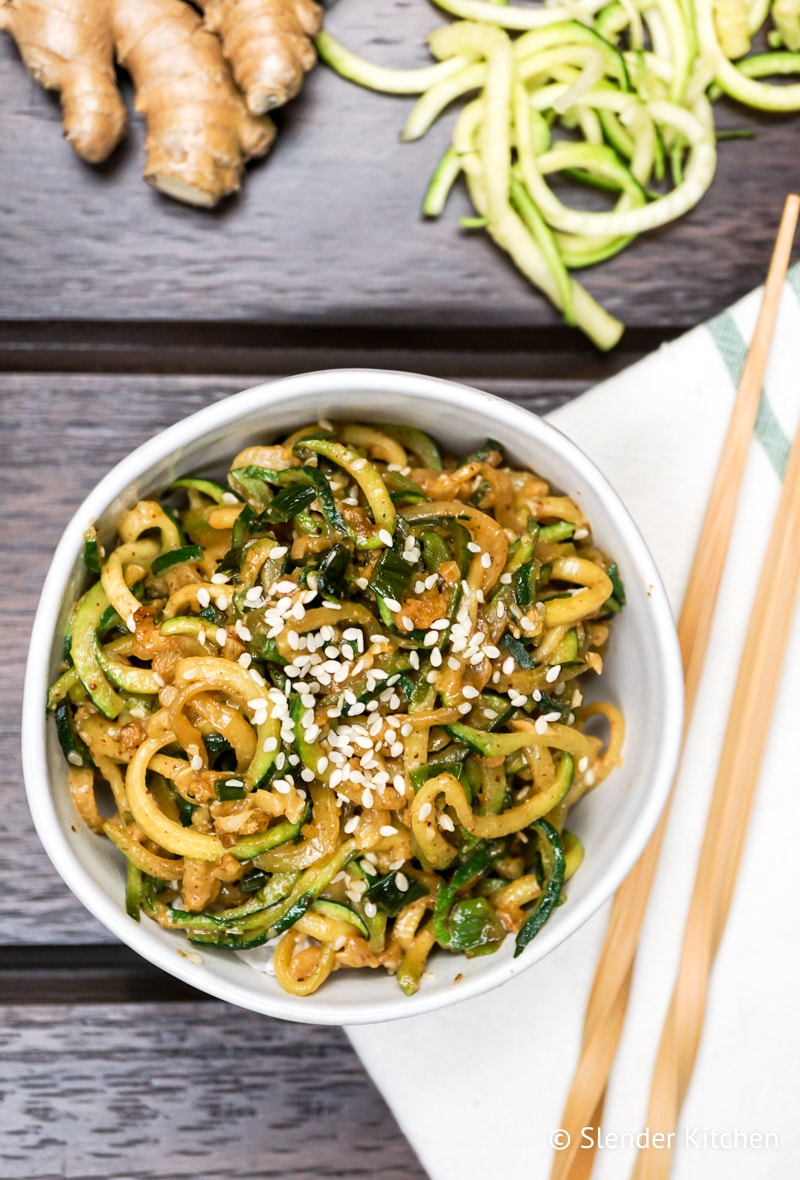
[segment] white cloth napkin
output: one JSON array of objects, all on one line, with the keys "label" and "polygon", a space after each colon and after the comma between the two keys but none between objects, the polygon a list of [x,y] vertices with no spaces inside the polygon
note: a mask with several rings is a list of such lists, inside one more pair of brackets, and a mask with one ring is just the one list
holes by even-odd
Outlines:
[{"label": "white cloth napkin", "polygon": [[[796,850],[800,811],[797,741],[800,699],[800,611],[795,622],[732,910],[713,976],[701,1050],[684,1110],[673,1163],[674,1180],[771,1180],[800,1174],[798,999],[800,992]],[[556,1131],[577,1058],[585,1007],[608,916],[608,905],[552,955],[497,991],[443,1011],[390,1024],[348,1029],[351,1041],[433,1180],[546,1180],[551,1164],[550,1136]],[[633,993],[605,1110],[604,1131],[636,1135],[644,1127],[652,1067],[677,965],[684,923],[736,673],[788,450],[800,416],[800,267],[794,267],[786,284],[710,645],[710,653],[638,955]],[[754,292],[730,310],[554,413],[553,421],[591,456],[615,486],[639,525],[660,568],[676,615],[682,599],[741,369],[758,313],[761,292]],[[630,1174],[635,1151],[627,1146],[609,1146],[597,1152],[594,1180],[622,1180]]]}]

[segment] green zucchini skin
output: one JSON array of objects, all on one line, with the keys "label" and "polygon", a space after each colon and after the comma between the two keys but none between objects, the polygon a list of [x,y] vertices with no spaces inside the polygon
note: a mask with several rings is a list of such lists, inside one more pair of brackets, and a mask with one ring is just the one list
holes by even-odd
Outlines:
[{"label": "green zucchini skin", "polygon": [[370,931],[364,919],[353,909],[341,903],[322,898],[318,898],[310,908],[321,915],[350,924],[367,940],[370,936]]},{"label": "green zucchini skin", "polygon": [[93,702],[108,719],[115,719],[124,707],[124,699],[114,689],[103,671],[98,658],[98,643],[97,634],[102,616],[109,604],[102,584],[98,582],[88,590],[81,600],[75,614],[71,647],[71,655],[81,681]]},{"label": "green zucchini skin", "polygon": [[536,936],[550,917],[560,898],[565,876],[566,862],[563,843],[558,831],[545,819],[536,820],[532,827],[549,844],[551,864],[544,889],[538,900],[535,908],[516,935],[514,957],[518,957]]}]

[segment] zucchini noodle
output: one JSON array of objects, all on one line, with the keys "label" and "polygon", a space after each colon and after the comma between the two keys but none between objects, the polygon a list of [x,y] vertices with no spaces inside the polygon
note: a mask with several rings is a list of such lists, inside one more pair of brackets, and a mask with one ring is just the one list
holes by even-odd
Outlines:
[{"label": "zucchini noodle", "polygon": [[[625,724],[614,703],[584,704],[582,678],[602,672],[602,647],[626,597],[616,566],[596,545],[580,507],[529,471],[512,469],[492,439],[464,458],[443,455],[433,439],[412,427],[310,424],[276,445],[249,447],[234,459],[226,484],[195,475],[180,479],[159,500],[140,501],[119,521],[117,546],[103,554],[93,528],[86,533],[85,560],[94,580],[70,613],[63,668],[47,701],[70,769],[70,792],[80,820],[114,845],[127,864],[126,908],[211,949],[241,952],[269,943],[276,982],[293,995],[311,995],[334,971],[384,968],[409,995],[418,989],[434,949],[473,956],[494,952],[511,933],[520,954],[559,903],[561,885],[580,865],[583,847],[565,827],[570,807],[620,763]],[[510,56],[492,61],[497,94],[508,97]],[[504,199],[505,184],[484,194],[490,207]],[[482,136],[478,151],[491,154],[497,146]],[[595,735],[599,717],[607,739]]]},{"label": "zucchini noodle", "polygon": [[[499,0],[433,0],[456,21],[433,30],[427,42],[435,64],[414,70],[379,68],[343,47],[325,28],[315,41],[320,58],[349,81],[388,93],[419,95],[402,128],[401,140],[408,143],[424,137],[452,102],[468,98],[425,194],[421,209],[427,218],[441,217],[450,192],[462,174],[476,215],[460,220],[464,228],[483,229],[523,274],[560,311],[567,324],[576,325],[602,350],[615,346],[624,328],[570,274],[620,253],[640,234],[659,228],[691,211],[713,182],[718,154],[712,103],[722,93],[758,110],[782,112],[800,110],[800,82],[784,83],[784,78],[800,76],[800,0],[588,0],[521,4]],[[587,188],[607,193],[614,204],[609,209],[586,205]],[[767,52],[751,52],[753,41],[768,19]]]}]

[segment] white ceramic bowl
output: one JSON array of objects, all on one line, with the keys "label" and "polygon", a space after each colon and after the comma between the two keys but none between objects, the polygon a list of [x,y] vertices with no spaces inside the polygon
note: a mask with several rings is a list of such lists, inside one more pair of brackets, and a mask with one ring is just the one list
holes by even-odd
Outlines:
[{"label": "white ceramic bowl", "polygon": [[[36,829],[56,869],[83,904],[113,933],[148,960],[200,990],[249,1009],[294,1021],[330,1024],[370,1023],[419,1014],[486,992],[533,965],[560,944],[607,900],[636,861],[657,821],[676,767],[682,724],[682,675],[674,624],[660,578],[642,538],[619,498],[590,460],[556,428],[519,407],[475,389],[423,376],[388,371],[334,370],[301,375],[244,391],[185,419],[137,449],[100,481],[69,522],[47,575],[34,627],[26,675],[22,742],[26,789]],[[148,919],[134,923],[125,913],[123,862],[109,841],[92,834],[76,817],[67,786],[67,768],[45,707],[46,692],[57,671],[68,610],[83,588],[82,535],[89,522],[98,521],[101,538],[110,543],[118,516],[137,499],[157,493],[186,472],[220,469],[248,442],[273,439],[316,417],[408,423],[423,428],[456,453],[466,453],[490,435],[501,441],[512,464],[533,469],[583,506],[598,544],[617,560],[627,589],[628,604],[613,626],[601,693],[621,705],[628,722],[623,767],[580,804],[569,820],[585,844],[586,859],[570,886],[568,898],[518,960],[510,937],[495,955],[473,959],[439,953],[430,960],[435,978],[424,980],[418,994],[407,998],[386,972],[340,972],[331,977],[314,996],[299,999],[283,992],[274,979],[229,953],[207,949],[195,956],[182,933],[166,931]]]}]

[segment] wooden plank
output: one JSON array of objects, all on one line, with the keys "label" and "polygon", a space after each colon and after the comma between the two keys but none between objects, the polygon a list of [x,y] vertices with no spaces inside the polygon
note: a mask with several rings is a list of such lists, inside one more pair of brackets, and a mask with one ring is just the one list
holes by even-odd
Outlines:
[{"label": "wooden plank", "polygon": [[[0,625],[5,636],[4,659],[7,673],[0,684],[0,874],[5,884],[0,896],[0,944],[79,944],[114,941],[71,895],[48,861],[33,830],[22,787],[18,736],[24,662],[36,598],[53,550],[70,515],[97,480],[134,447],[177,420],[239,389],[242,381],[228,377],[122,376],[5,374],[0,380],[4,427],[0,433],[0,512],[4,541],[4,560],[0,568]],[[550,379],[481,381],[481,385],[542,413],[577,393],[587,382]],[[407,368],[416,367],[414,358],[407,358]]]},{"label": "wooden plank", "polygon": [[528,382],[534,373],[541,389],[547,381],[571,382],[581,388],[618,372],[677,334],[677,328],[632,328],[626,333],[623,344],[605,355],[567,325],[554,326],[544,339],[521,327],[357,327],[322,325],[257,325],[227,321],[182,323],[139,321],[14,320],[0,322],[0,372],[103,372],[129,375],[154,373],[240,375],[242,387],[261,377],[300,371],[353,366],[398,369],[413,367],[417,372],[474,380]]},{"label": "wooden plank", "polygon": [[17,1180],[109,1180],[195,1180],[240,1180],[244,1177],[302,1180],[382,1176],[382,1180],[424,1180],[423,1170],[339,1029],[290,1025],[216,1003],[207,1002],[190,1006],[164,1005],[28,1008],[6,1009],[0,1045],[3,1062],[3,1118],[0,1127],[0,1175]]},{"label": "wooden plank", "polygon": [[[251,168],[243,193],[213,213],[185,208],[156,194],[141,182],[143,126],[134,116],[128,141],[104,167],[94,170],[77,159],[60,136],[58,103],[28,78],[8,37],[0,42],[0,150],[4,223],[0,267],[15,279],[0,286],[0,318],[156,319],[184,324],[201,320],[303,325],[395,326],[407,324],[528,327],[542,344],[558,319],[481,233],[460,231],[456,218],[468,208],[459,192],[441,222],[426,225],[419,212],[424,186],[447,139],[449,119],[418,144],[401,145],[397,136],[411,102],[362,91],[321,68],[313,74],[302,97],[278,115],[282,133],[269,159]],[[678,225],[656,232],[586,278],[592,292],[631,325],[689,326],[715,313],[762,279],[784,195],[796,181],[797,118],[767,119],[724,106],[720,122],[757,129],[758,141],[721,144],[718,177],[700,207]],[[442,17],[431,5],[405,0],[349,0],[330,10],[330,30],[377,61],[412,64],[425,61],[424,36]]]}]

